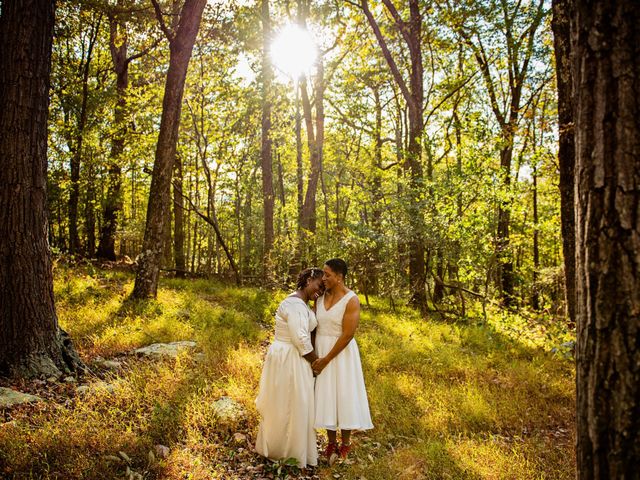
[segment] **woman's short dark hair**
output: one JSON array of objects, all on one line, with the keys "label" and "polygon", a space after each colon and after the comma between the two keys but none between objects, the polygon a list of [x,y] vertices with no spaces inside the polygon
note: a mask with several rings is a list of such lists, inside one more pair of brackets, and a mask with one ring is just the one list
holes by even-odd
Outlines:
[{"label": "woman's short dark hair", "polygon": [[333,272],[341,274],[346,277],[348,272],[348,268],[347,263],[343,260],[339,258],[333,258],[325,262],[325,265],[329,266]]},{"label": "woman's short dark hair", "polygon": [[307,268],[301,271],[298,276],[296,288],[299,289],[304,289],[307,285],[308,280],[312,280],[323,276],[323,272],[320,268],[312,267],[311,268]]}]

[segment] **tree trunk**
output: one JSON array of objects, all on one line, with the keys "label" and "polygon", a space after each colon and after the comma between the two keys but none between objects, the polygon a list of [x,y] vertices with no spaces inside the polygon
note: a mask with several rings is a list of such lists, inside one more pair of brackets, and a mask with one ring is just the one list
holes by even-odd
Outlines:
[{"label": "tree trunk", "polygon": [[554,43],[558,97],[559,144],[558,154],[561,213],[561,222],[565,278],[566,306],[570,326],[575,325],[576,296],[575,285],[576,280],[575,249],[574,183],[574,167],[575,159],[574,130],[572,106],[572,80],[570,59],[571,55],[570,10],[569,0],[553,0],[553,10],[552,27],[554,34]]},{"label": "tree trunk", "polygon": [[[410,3],[410,37],[409,46],[411,58],[411,67],[410,86],[412,100],[409,104],[409,140],[407,160],[410,176],[410,185],[414,198],[419,198],[423,185],[423,174],[421,160],[421,144],[424,128],[422,112],[422,107],[424,102],[423,83],[423,71],[421,47],[421,27],[422,19],[417,1],[413,0]],[[410,256],[409,264],[411,291],[412,296],[411,301],[412,305],[424,311],[426,307],[426,278],[425,249],[423,241],[423,234],[424,226],[422,209],[417,208],[419,202],[412,202],[410,209],[410,224],[412,228],[412,237],[409,244]]]},{"label": "tree trunk", "polygon": [[252,213],[252,190],[247,188],[247,196],[245,201],[243,211],[244,209],[243,242],[243,254],[241,266],[241,272],[242,276],[251,276],[251,256],[252,236],[253,232],[251,219]]},{"label": "tree trunk", "polygon": [[317,71],[315,81],[315,96],[314,100],[315,108],[315,126],[311,108],[311,102],[307,92],[305,79],[301,82],[302,104],[306,125],[309,153],[310,151],[310,173],[307,182],[307,186],[302,211],[301,226],[303,230],[315,234],[316,230],[316,197],[318,184],[321,171],[321,167],[324,137],[324,110],[323,106],[324,98],[324,73],[322,60],[320,57],[317,62]]},{"label": "tree trunk", "polygon": [[[82,67],[82,87],[80,113],[76,130],[76,138],[70,162],[70,173],[71,187],[69,197],[69,253],[74,254],[80,253],[80,246],[78,224],[78,204],[80,196],[80,168],[83,150],[84,133],[87,121],[88,111],[88,103],[89,75],[93,51],[100,27],[101,17],[99,17],[96,24],[92,26],[92,31],[90,32],[86,58],[81,65]],[[94,252],[87,252],[91,254]]]},{"label": "tree trunk", "polygon": [[264,231],[262,280],[267,280],[269,275],[273,268],[271,260],[271,252],[274,240],[274,227],[273,222],[275,201],[273,183],[272,160],[271,121],[271,112],[272,80],[273,74],[269,54],[269,49],[271,38],[271,29],[269,7],[269,0],[262,0],[263,49],[262,62],[262,132],[261,155],[263,202],[263,219]]},{"label": "tree trunk", "polygon": [[577,462],[579,479],[637,479],[640,460],[640,303],[640,226],[638,220],[638,206],[640,202],[640,73],[640,28],[640,3],[634,0],[612,2],[607,0],[592,1],[576,0],[572,14],[572,67],[575,104],[575,193],[577,301]]},{"label": "tree trunk", "polygon": [[[514,273],[513,264],[513,255],[511,251],[510,240],[510,225],[511,201],[507,199],[499,201],[498,211],[497,242],[496,246],[498,263],[499,285],[502,296],[502,301],[503,305],[508,307],[513,305],[514,301],[514,286],[513,277]],[[503,126],[502,140],[505,144],[501,150],[500,155],[500,162],[503,179],[502,181],[505,191],[509,191],[511,187],[511,167],[513,152],[513,127],[510,123]]]},{"label": "tree trunk", "polygon": [[185,243],[184,220],[183,176],[182,161],[180,156],[176,156],[175,167],[175,179],[173,183],[174,213],[174,256],[176,276],[180,278],[184,278],[186,271],[186,264],[184,248]]},{"label": "tree trunk", "polygon": [[537,166],[534,166],[532,175],[533,183],[533,225],[534,229],[533,234],[533,268],[532,289],[533,287],[531,305],[534,310],[539,310],[540,306],[539,302],[538,281],[540,264],[539,257],[539,229],[538,206],[538,186],[537,181],[538,177]]},{"label": "tree trunk", "polygon": [[148,204],[145,232],[142,251],[140,255],[133,293],[134,298],[156,297],[158,284],[160,265],[162,259],[165,239],[165,218],[170,207],[169,199],[172,171],[175,160],[183,93],[187,69],[205,5],[207,0],[185,0],[175,34],[169,32],[162,19],[159,6],[154,2],[162,27],[170,37],[170,59],[165,88],[161,121]]},{"label": "tree trunk", "polygon": [[114,124],[115,130],[112,142],[109,161],[106,198],[103,207],[103,222],[100,234],[100,240],[96,257],[116,261],[115,249],[115,238],[117,230],[117,221],[118,213],[122,210],[121,181],[121,157],[124,151],[125,139],[127,131],[127,124],[125,120],[126,110],[126,94],[128,87],[128,69],[130,61],[127,57],[128,40],[125,23],[111,15],[109,19],[110,27],[110,48],[113,65],[116,75],[116,88],[117,98],[114,113]]},{"label": "tree trunk", "polygon": [[87,166],[87,182],[85,208],[85,230],[86,234],[85,245],[85,252],[88,257],[92,257],[96,250],[96,238],[95,234],[96,222],[95,208],[96,192],[94,177],[95,179],[95,168],[93,155],[92,153]]},{"label": "tree trunk", "polygon": [[383,194],[382,189],[382,177],[381,173],[382,165],[382,106],[380,96],[380,85],[372,87],[375,105],[374,155],[374,165],[372,169],[372,179],[371,183],[372,195],[372,201],[371,226],[375,236],[374,243],[372,249],[372,267],[367,276],[370,291],[377,295],[379,291],[379,266],[382,262],[381,255],[383,244],[384,233],[382,223]]},{"label": "tree trunk", "polygon": [[[396,26],[401,33],[409,51],[410,59],[409,85],[406,83],[379,27],[369,8],[367,0],[361,0],[361,6],[369,24],[373,30],[384,57],[403,96],[409,112],[408,127],[408,143],[404,166],[410,177],[408,199],[420,198],[423,187],[422,153],[421,142],[424,130],[423,115],[424,94],[422,53],[421,49],[422,29],[422,16],[418,0],[409,0],[409,21],[404,21],[390,0],[383,0],[387,10],[394,19]],[[407,201],[407,213],[411,230],[408,241],[409,259],[409,276],[411,297],[410,304],[422,311],[426,311],[426,278],[425,249],[423,241],[424,222],[422,209],[419,202]]]},{"label": "tree trunk", "polygon": [[302,223],[302,215],[304,199],[304,185],[303,170],[302,147],[301,124],[300,97],[300,86],[296,81],[296,86],[295,109],[296,107],[295,120],[296,148],[296,173],[297,195],[297,203],[298,223],[299,227]]},{"label": "tree trunk", "polygon": [[289,264],[289,274],[290,278],[295,279],[302,267],[302,260],[304,248],[304,233],[302,228],[303,220],[304,190],[302,143],[301,124],[302,120],[300,107],[301,107],[300,93],[301,87],[298,80],[296,80],[295,91],[295,125],[296,147],[296,160],[297,210],[298,240],[295,253],[292,260]]},{"label": "tree trunk", "polygon": [[0,41],[2,45],[0,60],[0,154],[4,164],[0,171],[0,291],[0,374],[23,376],[50,375],[83,367],[66,333],[59,328],[54,304],[52,268],[47,237],[46,191],[47,165],[47,126],[52,39],[54,19],[54,2],[46,0],[16,1],[3,1],[0,17]]},{"label": "tree trunk", "polygon": [[434,283],[433,296],[432,298],[434,303],[441,303],[444,297],[445,291],[444,274],[445,276],[445,263],[444,259],[443,250],[440,246],[435,250],[436,262],[436,273]]},{"label": "tree trunk", "polygon": [[[509,2],[501,2],[501,17],[505,20],[498,25],[506,39],[508,53],[506,66],[509,74],[503,77],[508,79],[508,84],[502,84],[501,75],[494,79],[490,60],[479,35],[473,38],[466,29],[460,29],[459,33],[472,49],[484,81],[492,110],[501,129],[501,141],[500,164],[504,193],[508,197],[500,201],[498,208],[498,218],[496,252],[498,264],[498,283],[501,293],[503,305],[508,307],[514,304],[514,279],[513,256],[510,243],[510,223],[511,201],[509,197],[511,190],[511,165],[515,135],[522,106],[521,101],[523,88],[529,72],[529,67],[534,51],[535,36],[546,14],[543,0],[538,0],[535,8],[522,8],[520,1],[514,9]],[[509,98],[507,102],[499,101],[500,91],[508,93]],[[528,15],[525,25],[519,16],[524,14]],[[517,28],[524,28],[520,33]],[[530,7],[535,7],[533,1]]]}]

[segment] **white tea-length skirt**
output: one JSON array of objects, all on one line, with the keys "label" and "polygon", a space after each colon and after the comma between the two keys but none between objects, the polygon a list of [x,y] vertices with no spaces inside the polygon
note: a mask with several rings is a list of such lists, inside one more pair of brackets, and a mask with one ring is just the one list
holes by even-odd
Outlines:
[{"label": "white tea-length skirt", "polygon": [[[316,410],[315,415],[315,427],[332,430],[366,430],[373,429],[359,352],[356,342],[353,338],[349,343],[324,369],[316,378],[315,393]],[[323,335],[317,334],[315,346],[318,357],[325,357],[336,343],[338,336]]]},{"label": "white tea-length skirt", "polygon": [[256,401],[256,407],[262,418],[257,435],[256,450],[259,454],[272,459],[281,459],[296,458],[300,467],[317,464],[317,454],[316,435],[313,427],[314,417],[314,377],[309,363],[292,343],[279,340],[275,340],[269,348],[261,375],[259,391]]}]

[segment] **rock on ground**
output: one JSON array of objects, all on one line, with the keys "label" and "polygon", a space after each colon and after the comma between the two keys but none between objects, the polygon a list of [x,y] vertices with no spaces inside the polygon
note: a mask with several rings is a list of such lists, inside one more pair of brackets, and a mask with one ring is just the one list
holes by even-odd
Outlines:
[{"label": "rock on ground", "polygon": [[87,395],[94,392],[101,390],[105,391],[110,394],[114,394],[115,388],[113,384],[109,384],[103,381],[99,381],[89,385],[81,385],[76,388],[76,392],[80,395]]},{"label": "rock on ground", "polygon": [[4,387],[0,387],[0,408],[8,408],[17,405],[26,403],[30,403],[42,401],[42,398],[32,395],[23,393]]},{"label": "rock on ground", "polygon": [[213,403],[213,411],[217,418],[224,423],[226,422],[231,423],[237,422],[244,414],[244,409],[240,404],[231,398],[226,396],[224,396]]},{"label": "rock on ground", "polygon": [[196,342],[190,341],[176,341],[178,342],[162,343],[157,343],[149,345],[145,347],[139,348],[134,351],[135,354],[146,357],[159,358],[175,358],[178,354],[187,349],[191,349],[197,346]]}]

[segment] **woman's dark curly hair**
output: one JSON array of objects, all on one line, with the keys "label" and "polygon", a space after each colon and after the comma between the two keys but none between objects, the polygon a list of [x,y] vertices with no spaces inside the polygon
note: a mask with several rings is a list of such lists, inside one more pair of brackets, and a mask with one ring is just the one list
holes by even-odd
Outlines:
[{"label": "woman's dark curly hair", "polygon": [[315,267],[307,268],[302,270],[298,276],[296,287],[298,289],[304,289],[307,285],[308,280],[317,278],[323,276],[323,270]]}]

